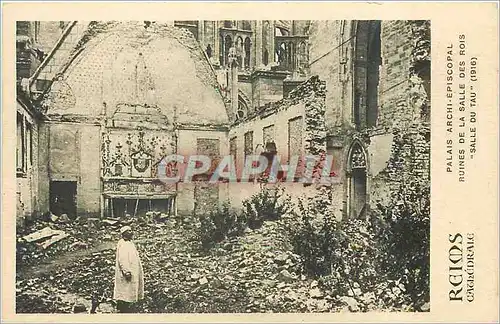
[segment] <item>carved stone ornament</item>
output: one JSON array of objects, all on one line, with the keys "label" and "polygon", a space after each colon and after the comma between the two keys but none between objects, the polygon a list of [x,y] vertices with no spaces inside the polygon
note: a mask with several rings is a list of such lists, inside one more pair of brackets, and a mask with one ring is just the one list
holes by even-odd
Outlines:
[{"label": "carved stone ornament", "polygon": [[366,168],[366,159],[365,154],[363,150],[359,144],[353,147],[350,160],[351,168],[352,169],[362,169]]}]

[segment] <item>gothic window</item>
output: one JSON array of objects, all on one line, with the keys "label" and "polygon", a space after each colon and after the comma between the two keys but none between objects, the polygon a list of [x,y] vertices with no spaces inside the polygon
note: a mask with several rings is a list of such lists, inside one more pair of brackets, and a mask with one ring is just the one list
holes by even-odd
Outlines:
[{"label": "gothic window", "polygon": [[365,217],[366,213],[367,199],[367,170],[366,155],[364,150],[358,142],[356,142],[351,146],[348,162],[348,214],[350,218],[356,218],[356,219]]},{"label": "gothic window", "polygon": [[378,114],[378,100],[380,65],[382,64],[381,53],[381,25],[380,21],[358,21],[355,28],[356,32],[355,46],[354,85],[354,102],[353,121],[357,129],[360,130],[366,127],[372,127],[376,125]]},{"label": "gothic window", "polygon": [[269,54],[267,49],[266,48],[263,52],[263,63],[266,67],[269,63]]},{"label": "gothic window", "polygon": [[225,66],[228,62],[228,57],[230,50],[233,45],[233,43],[232,39],[230,35],[226,35],[222,42],[223,44],[223,54],[222,52],[223,58],[223,62]]},{"label": "gothic window", "polygon": [[251,41],[249,37],[246,37],[244,44],[245,57],[245,61],[244,64],[245,68],[249,68],[250,67],[251,57]]},{"label": "gothic window", "polygon": [[298,46],[297,64],[298,70],[300,74],[305,75],[307,66],[308,66],[308,54],[307,45],[305,42],[301,42]]},{"label": "gothic window", "polygon": [[236,40],[236,44],[235,44],[237,56],[238,66],[241,67],[242,67],[242,63],[244,52],[244,46],[242,37],[238,37]]},{"label": "gothic window", "polygon": [[239,95],[238,98],[238,106],[236,114],[236,119],[239,120],[245,118],[248,112],[248,106],[243,98]]},{"label": "gothic window", "polygon": [[209,59],[210,58],[212,57],[212,49],[210,44],[208,44],[206,49],[206,53]]}]

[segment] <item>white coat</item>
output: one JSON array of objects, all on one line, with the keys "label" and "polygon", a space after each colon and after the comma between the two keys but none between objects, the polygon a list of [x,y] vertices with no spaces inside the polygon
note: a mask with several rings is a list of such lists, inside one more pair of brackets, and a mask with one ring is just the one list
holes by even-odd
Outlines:
[{"label": "white coat", "polygon": [[[127,241],[123,239],[120,239],[117,245],[116,256],[115,278],[114,295],[114,299],[129,302],[136,302],[144,297],[144,284],[143,269],[139,254],[134,243],[131,241]],[[131,280],[127,281],[124,275],[127,271],[131,273]]]}]

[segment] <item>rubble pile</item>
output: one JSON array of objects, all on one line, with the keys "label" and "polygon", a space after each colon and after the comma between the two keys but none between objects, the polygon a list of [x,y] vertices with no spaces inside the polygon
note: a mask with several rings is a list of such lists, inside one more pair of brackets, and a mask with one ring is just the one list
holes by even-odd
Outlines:
[{"label": "rubble pile", "polygon": [[17,243],[16,250],[17,266],[22,267],[48,261],[63,253],[90,249],[99,245],[105,242],[113,242],[119,240],[119,228],[124,225],[132,225],[134,228],[147,226],[133,218],[124,219],[114,218],[78,218],[74,220],[70,220],[64,213],[62,216],[51,215],[46,217],[45,220],[38,220],[29,226],[22,229],[17,233]]},{"label": "rubble pile", "polygon": [[158,241],[152,245],[138,244],[142,256],[147,260],[146,273],[146,299],[143,305],[142,312],[208,312],[212,313],[223,312],[263,312],[332,311],[334,307],[330,297],[321,292],[317,283],[300,274],[299,258],[287,249],[278,222],[268,222],[261,228],[247,233],[244,237],[231,239],[221,243],[207,254],[198,253],[181,243],[189,241],[186,231],[175,231],[170,240]]},{"label": "rubble pile", "polygon": [[[325,293],[317,282],[301,274],[298,256],[292,253],[283,234],[282,221],[266,222],[261,228],[248,231],[243,237],[233,238],[222,242],[208,252],[201,250],[195,239],[193,224],[170,220],[162,223],[150,222],[132,222],[136,243],[143,263],[145,278],[145,299],[138,305],[141,312],[150,313],[195,313],[294,312],[329,312],[343,309],[356,311],[352,300],[342,301]],[[47,302],[65,295],[77,295],[88,305],[95,298],[111,307],[114,278],[115,252],[113,243],[112,248],[92,251],[74,261],[51,270],[39,276],[37,280],[29,278],[19,281],[16,297],[17,303],[23,306],[24,313],[29,307],[40,312],[70,312],[72,303],[56,303],[39,307],[32,304],[42,299]],[[89,238],[96,240],[110,234],[108,230],[104,232],[95,231]],[[34,291],[46,291],[47,295],[41,295],[29,302]],[[112,235],[113,239],[118,240],[117,236]],[[80,233],[79,239],[84,236]]]},{"label": "rubble pile", "polygon": [[54,289],[46,286],[42,280],[37,278],[21,281],[16,282],[16,313],[71,313],[71,304],[62,300],[58,295],[54,293]]}]

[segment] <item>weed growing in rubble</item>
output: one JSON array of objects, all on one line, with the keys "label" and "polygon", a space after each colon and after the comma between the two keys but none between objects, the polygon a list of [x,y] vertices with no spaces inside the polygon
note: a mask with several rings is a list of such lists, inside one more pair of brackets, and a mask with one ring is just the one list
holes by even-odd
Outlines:
[{"label": "weed growing in rubble", "polygon": [[279,219],[291,210],[291,205],[290,201],[282,188],[274,188],[270,189],[266,187],[243,202],[244,209],[242,213],[231,208],[228,202],[223,203],[222,206],[206,215],[200,216],[196,236],[203,249],[208,249],[227,238],[242,235],[247,227],[251,229],[256,229],[261,227],[265,221],[274,221]]},{"label": "weed growing in rubble", "polygon": [[338,221],[330,210],[329,195],[325,194],[325,188],[321,188],[317,195],[307,201],[299,201],[299,211],[287,229],[295,253],[300,255],[304,272],[310,276],[319,277],[320,287],[329,294],[343,296],[350,295],[362,304],[361,310],[380,309],[402,309],[412,311],[427,311],[429,298],[430,187],[426,154],[429,150],[429,141],[425,129],[395,135],[391,157],[386,171],[392,184],[390,188],[390,202],[384,206],[379,204],[369,212],[369,219],[350,219]]},{"label": "weed growing in rubble", "polygon": [[196,238],[201,244],[203,249],[210,249],[213,245],[222,241],[228,237],[232,237],[242,235],[246,226],[246,219],[239,213],[230,207],[229,202],[224,202],[221,207],[220,207],[206,215],[201,215],[199,220],[200,222],[196,232]]},{"label": "weed growing in rubble", "polygon": [[243,202],[245,218],[247,219],[248,227],[252,229],[256,229],[261,227],[265,221],[275,221],[279,219],[284,215],[290,212],[292,206],[289,197],[284,194],[284,189],[279,187],[271,188],[262,187],[262,190],[252,196]]}]

